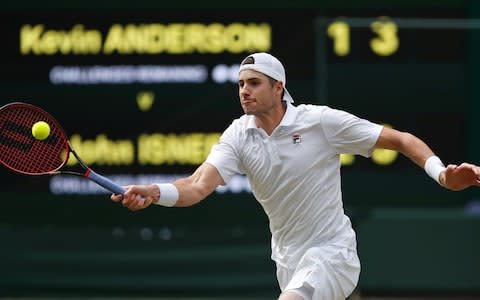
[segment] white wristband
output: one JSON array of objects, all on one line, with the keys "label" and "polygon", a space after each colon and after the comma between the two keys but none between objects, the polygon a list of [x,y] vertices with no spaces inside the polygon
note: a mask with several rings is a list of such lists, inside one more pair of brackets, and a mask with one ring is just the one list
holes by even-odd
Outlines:
[{"label": "white wristband", "polygon": [[427,174],[432,178],[438,183],[441,184],[439,178],[440,173],[446,169],[444,165],[438,156],[431,156],[426,160],[424,168]]},{"label": "white wristband", "polygon": [[163,206],[170,207],[174,206],[179,198],[179,195],[178,190],[174,184],[168,183],[164,183],[156,185],[159,187],[160,192],[160,196],[158,201],[153,204],[155,204]]}]

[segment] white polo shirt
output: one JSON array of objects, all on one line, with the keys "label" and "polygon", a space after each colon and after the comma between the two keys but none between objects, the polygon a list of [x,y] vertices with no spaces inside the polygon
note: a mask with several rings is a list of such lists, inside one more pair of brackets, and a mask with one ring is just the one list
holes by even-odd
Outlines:
[{"label": "white polo shirt", "polygon": [[284,267],[295,266],[305,251],[312,246],[336,244],[350,248],[356,248],[356,239],[349,219],[344,213],[342,200],[339,155],[345,152],[369,157],[383,127],[343,111],[333,109],[326,106],[306,105],[294,106],[288,102],[286,113],[278,127],[269,135],[262,129],[256,127],[254,116],[245,115],[235,120],[223,133],[218,143],[213,148],[206,161],[217,169],[226,184],[236,174],[245,174],[250,182],[253,193],[267,214],[272,235],[272,259]]}]

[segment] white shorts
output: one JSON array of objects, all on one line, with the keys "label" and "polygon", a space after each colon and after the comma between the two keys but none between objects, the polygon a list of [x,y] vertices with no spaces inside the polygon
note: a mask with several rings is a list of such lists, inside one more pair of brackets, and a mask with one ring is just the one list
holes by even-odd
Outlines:
[{"label": "white shorts", "polygon": [[322,247],[313,247],[307,250],[294,269],[290,269],[277,264],[277,278],[282,291],[291,291],[299,294],[307,300],[330,300],[345,299],[352,293],[358,282],[360,271],[360,262],[356,251],[348,248],[335,246],[326,246]]}]

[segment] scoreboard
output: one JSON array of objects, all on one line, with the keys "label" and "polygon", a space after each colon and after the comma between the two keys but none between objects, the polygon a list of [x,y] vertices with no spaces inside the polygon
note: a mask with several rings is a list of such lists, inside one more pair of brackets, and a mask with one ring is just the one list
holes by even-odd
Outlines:
[{"label": "scoreboard", "polygon": [[[4,85],[4,101],[30,101],[51,111],[65,127],[70,136],[72,144],[87,162],[125,183],[134,175],[146,178],[145,174],[172,174],[189,172],[203,161],[222,130],[240,111],[235,91],[236,73],[239,61],[249,52],[272,50],[272,24],[263,20],[245,20],[205,21],[198,19],[165,16],[161,18],[141,17],[137,18],[114,16],[102,19],[85,17],[77,21],[44,17],[28,18],[29,22],[13,21],[8,33],[12,42],[3,48],[5,71],[1,79]],[[57,177],[50,180],[50,191],[54,193],[88,194],[102,191],[77,179]]]},{"label": "scoreboard", "polygon": [[[138,11],[130,13],[120,11],[111,13],[22,13],[1,14],[5,21],[0,29],[3,42],[0,51],[3,70],[0,74],[0,98],[3,104],[14,101],[30,102],[50,112],[62,125],[79,155],[96,171],[123,185],[134,183],[169,182],[177,178],[191,174],[205,158],[225,128],[243,113],[237,95],[238,64],[251,52],[267,51],[287,61],[289,51],[284,42],[297,39],[303,46],[287,69],[291,88],[299,87],[295,97],[315,100],[312,87],[314,81],[312,16],[297,15],[291,25],[283,22],[289,13],[279,12],[266,16],[261,13],[245,15],[241,13],[220,14],[216,17],[203,13],[179,11]],[[144,226],[205,226],[223,220],[227,229],[243,222],[241,215],[232,218],[225,210],[252,212],[260,215],[247,225],[258,226],[262,240],[268,233],[265,217],[251,194],[249,184],[244,176],[236,176],[228,186],[220,187],[209,199],[209,204],[186,210],[153,210],[141,212],[142,217],[131,216],[129,211],[110,201],[108,193],[87,180],[66,176],[34,178],[17,175],[1,168],[0,195],[12,199],[1,218],[6,226],[23,226],[29,223],[33,228],[74,226],[85,227],[85,215],[89,215],[89,224],[109,230],[116,224],[127,223],[127,227]],[[199,225],[203,212],[193,219],[189,216],[194,211],[206,209],[215,216]],[[68,167],[78,167],[73,159]]]},{"label": "scoreboard", "polygon": [[[308,103],[328,105],[397,129],[411,132],[424,139],[445,162],[457,163],[466,159],[471,85],[469,78],[470,36],[480,25],[474,21],[463,21],[459,19],[374,17],[327,17],[304,12],[289,14],[280,11],[269,15],[231,13],[215,18],[200,14],[167,11],[160,13],[65,14],[8,15],[2,29],[4,44],[1,48],[2,71],[0,77],[2,102],[25,101],[45,108],[63,124],[76,151],[95,169],[122,184],[167,181],[190,174],[207,156],[211,147],[231,121],[241,115],[236,88],[238,64],[249,53],[263,51],[270,52],[280,58],[286,67],[289,87],[297,104]],[[415,165],[394,151],[376,150],[369,160],[347,154],[341,155],[344,177],[345,200],[348,206],[393,205],[430,205],[435,197],[443,205],[463,205],[462,196],[448,194],[437,186]],[[104,190],[85,180],[60,176],[39,179],[26,178],[1,170],[1,193],[32,193],[54,198],[77,197],[107,197]],[[230,185],[218,189],[217,196],[244,195],[251,198],[249,185],[244,176],[237,176]],[[394,182],[402,182],[412,190],[401,189],[391,196],[391,189],[399,189]],[[288,24],[283,21],[287,16],[293,21]],[[68,165],[76,167],[73,159]]]},{"label": "scoreboard", "polygon": [[[468,160],[469,150],[470,115],[474,101],[472,95],[474,88],[472,78],[474,65],[471,61],[474,46],[474,36],[480,25],[476,20],[433,18],[398,18],[382,16],[371,18],[316,18],[316,94],[322,103],[350,111],[378,123],[415,134],[421,138],[447,163],[457,163]],[[394,151],[376,149],[369,162],[347,155],[342,157],[345,167],[343,172],[347,195],[351,186],[357,186],[355,196],[345,196],[355,202],[360,193],[364,195],[360,201],[382,207],[403,205],[415,207],[429,206],[436,207],[444,205],[461,206],[467,200],[465,195],[452,195],[439,188],[409,160]],[[410,188],[398,188],[395,183],[405,186]]]}]

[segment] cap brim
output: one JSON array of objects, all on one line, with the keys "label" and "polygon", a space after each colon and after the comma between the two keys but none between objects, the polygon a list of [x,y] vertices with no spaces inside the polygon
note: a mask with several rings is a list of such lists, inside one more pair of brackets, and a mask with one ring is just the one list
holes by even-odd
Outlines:
[{"label": "cap brim", "polygon": [[294,101],[290,94],[286,88],[284,88],[284,92],[283,99],[284,100],[291,103],[294,103]]}]

